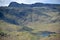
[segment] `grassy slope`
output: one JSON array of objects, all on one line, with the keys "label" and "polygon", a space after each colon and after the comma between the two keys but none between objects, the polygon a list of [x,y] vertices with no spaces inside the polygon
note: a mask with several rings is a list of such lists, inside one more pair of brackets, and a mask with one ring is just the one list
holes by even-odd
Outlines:
[{"label": "grassy slope", "polygon": [[[3,21],[0,21],[0,30],[4,30],[2,31],[7,32],[8,36],[4,37],[0,37],[0,40],[59,40],[60,38],[59,39],[60,35],[60,34],[51,35],[50,37],[43,37],[39,36],[41,37],[33,35],[26,31],[22,32],[17,32],[18,29],[21,29],[21,26],[10,24]],[[55,24],[43,24],[45,25],[41,24],[35,24],[37,25],[33,24],[35,25],[31,24],[31,25],[27,27],[33,26],[31,27],[35,29],[33,32],[35,31],[36,32],[41,31],[45,31],[45,30],[49,31],[53,31],[53,32],[58,30],[59,28],[60,30],[59,24],[57,23],[53,23]],[[38,27],[38,25],[39,25],[39,26]],[[37,26],[37,27],[36,28],[36,26]],[[9,30],[8,31],[8,29],[9,29]]]},{"label": "grassy slope", "polygon": [[0,31],[6,32],[8,35],[5,37],[0,37],[0,40],[38,40],[39,37],[33,35],[26,31],[22,32],[20,32],[16,31],[22,28],[23,27],[11,24],[5,22],[0,20]]},{"label": "grassy slope", "polygon": [[16,31],[22,27],[20,26],[19,26],[7,23],[1,20],[0,22],[0,26],[1,30],[6,31]]},{"label": "grassy slope", "polygon": [[34,30],[35,32],[40,31],[46,31],[57,32],[58,34],[60,27],[60,23],[51,23],[45,24],[35,23],[31,23],[27,25],[27,26],[32,28],[36,30]]}]

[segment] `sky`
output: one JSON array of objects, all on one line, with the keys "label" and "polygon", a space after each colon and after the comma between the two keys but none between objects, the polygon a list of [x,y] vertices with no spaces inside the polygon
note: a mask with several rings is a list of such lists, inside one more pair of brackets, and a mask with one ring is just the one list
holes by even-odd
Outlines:
[{"label": "sky", "polygon": [[0,6],[8,6],[11,2],[15,2],[28,4],[37,3],[35,2],[45,3],[56,4],[60,4],[60,0],[0,0]]}]

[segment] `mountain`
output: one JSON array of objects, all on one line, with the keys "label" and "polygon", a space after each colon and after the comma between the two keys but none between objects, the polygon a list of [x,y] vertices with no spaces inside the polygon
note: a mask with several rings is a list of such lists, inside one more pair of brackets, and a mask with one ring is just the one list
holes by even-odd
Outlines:
[{"label": "mountain", "polygon": [[1,40],[56,40],[54,39],[59,40],[60,38],[60,4],[45,4],[41,3],[29,4],[20,4],[16,2],[12,2],[7,6],[9,7],[0,7],[0,36]]},{"label": "mountain", "polygon": [[30,5],[24,4],[22,4],[24,3],[20,4],[16,2],[11,2],[8,7],[30,7]]},{"label": "mountain", "polygon": [[[10,23],[10,24],[14,24],[14,25],[26,26],[35,30],[35,29],[38,29],[37,31],[48,30],[48,31],[59,32],[58,30],[60,29],[59,24],[60,24],[60,7],[59,4],[43,4],[43,3],[35,3],[35,4],[20,4],[15,2],[11,2],[8,7],[0,7],[0,20],[2,20],[8,23]],[[21,30],[23,29],[23,30],[27,30],[25,28],[23,28]],[[53,30],[53,28],[57,28]],[[27,29],[29,32],[30,30]],[[53,6],[53,7],[50,7],[50,6]],[[39,29],[39,28],[41,28]],[[54,6],[55,5],[55,6]],[[53,26],[53,27],[52,27]],[[44,28],[45,27],[45,28]],[[43,29],[42,28],[43,28]],[[48,28],[49,28],[49,29]]]},{"label": "mountain", "polygon": [[16,2],[11,2],[8,7],[44,7],[42,6],[47,7],[51,7],[51,8],[55,7],[53,8],[60,6],[60,4],[47,4],[41,3],[29,4],[23,4],[25,3],[20,4]]},{"label": "mountain", "polygon": [[20,8],[8,7],[0,7],[0,13],[1,17],[0,18],[1,18],[5,21],[9,23],[18,24],[16,25],[20,24],[18,25],[23,24],[25,24],[23,25],[30,23],[31,22],[32,24],[32,22],[36,23],[34,22],[45,23],[51,23],[60,22],[60,11],[57,10],[59,9],[54,9],[46,7],[38,7],[26,8]]}]

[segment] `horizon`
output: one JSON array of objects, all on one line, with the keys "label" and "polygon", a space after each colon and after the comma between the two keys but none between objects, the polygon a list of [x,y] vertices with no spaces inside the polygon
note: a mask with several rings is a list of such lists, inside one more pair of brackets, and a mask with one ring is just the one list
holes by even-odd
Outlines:
[{"label": "horizon", "polygon": [[12,2],[16,2],[20,4],[22,3],[25,4],[30,4],[39,3],[50,4],[60,4],[60,1],[58,0],[29,0],[31,1],[27,0],[0,0],[0,6],[7,6]]}]

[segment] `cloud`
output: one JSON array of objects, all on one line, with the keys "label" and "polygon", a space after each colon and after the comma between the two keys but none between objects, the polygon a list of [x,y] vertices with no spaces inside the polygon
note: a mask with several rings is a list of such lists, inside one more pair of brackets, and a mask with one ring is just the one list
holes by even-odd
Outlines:
[{"label": "cloud", "polygon": [[4,6],[9,4],[12,0],[0,0],[0,6]]}]

